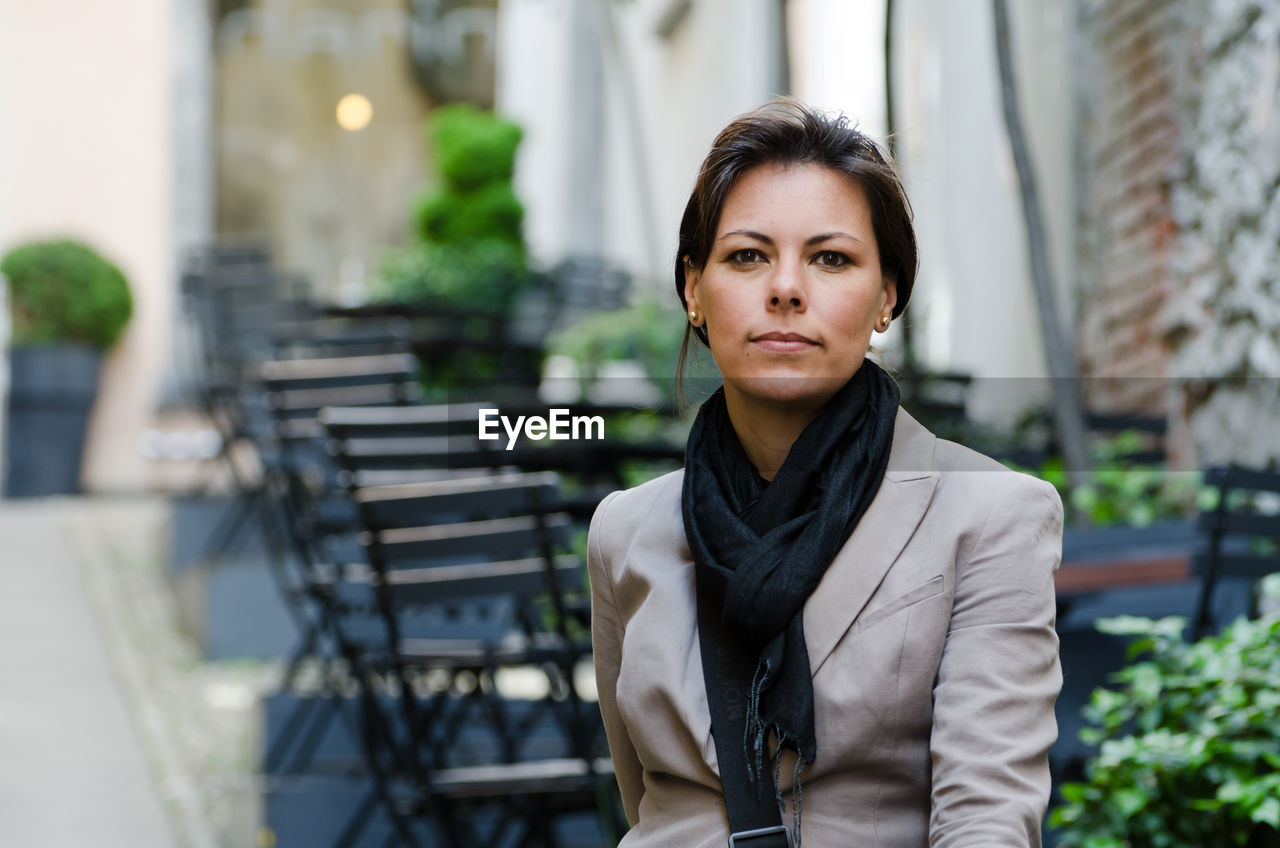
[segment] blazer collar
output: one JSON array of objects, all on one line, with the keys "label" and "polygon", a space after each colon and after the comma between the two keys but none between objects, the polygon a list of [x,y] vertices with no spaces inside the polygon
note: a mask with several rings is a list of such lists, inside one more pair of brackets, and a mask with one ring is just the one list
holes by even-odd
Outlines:
[{"label": "blazer collar", "polygon": [[936,437],[900,407],[896,418],[891,452],[882,485],[851,535],[834,559],[806,605],[803,619],[812,673],[816,672],[859,615],[914,533],[930,503],[939,478],[933,460]]}]

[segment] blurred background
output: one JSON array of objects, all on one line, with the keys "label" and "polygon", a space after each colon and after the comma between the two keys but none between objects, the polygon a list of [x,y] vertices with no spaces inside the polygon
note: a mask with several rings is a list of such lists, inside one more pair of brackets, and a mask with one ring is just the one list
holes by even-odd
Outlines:
[{"label": "blurred background", "polygon": [[[3,472],[0,747],[16,752],[0,783],[0,843],[52,845],[614,844],[620,832],[594,727],[580,596],[561,594],[552,554],[583,555],[585,522],[602,493],[678,466],[688,415],[671,396],[684,321],[670,281],[680,214],[712,138],[729,120],[781,94],[848,116],[896,157],[915,212],[922,264],[908,311],[884,339],[879,356],[901,379],[906,407],[934,430],[1057,484],[1069,509],[1058,609],[1066,681],[1054,757],[1056,845],[1272,845],[1280,822],[1280,629],[1260,578],[1279,569],[1280,483],[1280,2],[1271,0],[668,0],[0,0],[0,311]],[[477,660],[400,653],[392,637],[459,638],[458,611],[425,594],[403,601],[386,588],[400,563],[379,534],[404,528],[367,506],[400,498],[441,527],[473,516],[456,506],[476,472],[564,511],[565,528],[533,546],[555,584],[532,594],[541,618],[466,633]],[[529,411],[560,404],[607,422],[600,446],[497,457],[472,444],[476,401]],[[586,770],[574,779],[486,773],[483,791],[424,774],[555,761]],[[513,633],[560,638],[563,654],[494,658],[494,646]],[[483,716],[543,703],[567,725],[504,718],[499,731],[460,706],[477,700]],[[408,554],[412,567],[528,554],[480,549]],[[358,607],[390,642],[375,650],[348,617]],[[419,739],[454,709],[444,740]],[[365,595],[344,607],[344,584]],[[1237,657],[1226,671],[1205,657]]]}]

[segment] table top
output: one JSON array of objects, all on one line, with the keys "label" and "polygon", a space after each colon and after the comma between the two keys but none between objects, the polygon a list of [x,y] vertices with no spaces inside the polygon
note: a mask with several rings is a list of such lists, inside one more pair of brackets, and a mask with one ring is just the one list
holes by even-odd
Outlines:
[{"label": "table top", "polygon": [[1059,595],[1081,594],[1097,592],[1115,588],[1167,583],[1184,582],[1191,579],[1191,551],[1108,561],[1064,562],[1055,577],[1055,586]]},{"label": "table top", "polygon": [[1064,534],[1062,565],[1055,579],[1058,594],[1086,594],[1114,588],[1187,581],[1191,578],[1191,558],[1200,542],[1200,533],[1193,520],[1160,521],[1145,527],[1110,527],[1067,530]]}]

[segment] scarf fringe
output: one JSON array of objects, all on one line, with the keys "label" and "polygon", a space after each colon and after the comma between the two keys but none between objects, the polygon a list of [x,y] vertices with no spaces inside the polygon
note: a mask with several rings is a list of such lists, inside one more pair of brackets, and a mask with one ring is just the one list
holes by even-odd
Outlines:
[{"label": "scarf fringe", "polygon": [[780,743],[775,755],[773,764],[775,795],[775,800],[778,806],[780,812],[784,809],[783,804],[780,787],[781,764],[783,748]]},{"label": "scarf fringe", "polygon": [[[782,755],[787,743],[791,741],[784,731],[776,724],[768,725],[760,718],[759,703],[763,688],[769,677],[766,663],[761,663],[757,668],[751,685],[744,743],[753,754],[753,758],[747,762],[748,775],[758,794],[761,783],[756,776],[763,773],[766,745],[770,730],[778,739],[778,745],[772,761],[776,802],[780,811],[784,809],[780,786]],[[791,742],[793,748],[797,748],[797,757],[793,772],[792,801],[793,814],[792,829],[796,848],[801,846],[801,825],[802,791],[801,772],[808,763],[805,756],[799,752],[795,743]]]},{"label": "scarf fringe", "polygon": [[795,844],[795,848],[801,848],[801,820],[802,788],[800,774],[805,764],[803,758],[797,757],[793,773],[792,803],[793,807],[793,832]]},{"label": "scarf fringe", "polygon": [[745,729],[744,747],[752,753],[752,757],[747,760],[748,777],[758,790],[761,782],[758,776],[762,774],[765,747],[769,729],[760,718],[759,703],[763,688],[768,676],[767,664],[763,662],[757,666],[750,689]]}]

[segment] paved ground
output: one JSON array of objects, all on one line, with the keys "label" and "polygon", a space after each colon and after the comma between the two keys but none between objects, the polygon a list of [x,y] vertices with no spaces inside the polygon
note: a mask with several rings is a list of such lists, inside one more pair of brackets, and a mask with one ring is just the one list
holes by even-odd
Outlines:
[{"label": "paved ground", "polygon": [[0,801],[0,845],[51,848],[207,848],[258,843],[253,760],[257,742],[257,694],[270,689],[275,669],[259,664],[202,662],[178,627],[164,569],[169,511],[164,499],[54,499],[28,502],[0,501]]}]

